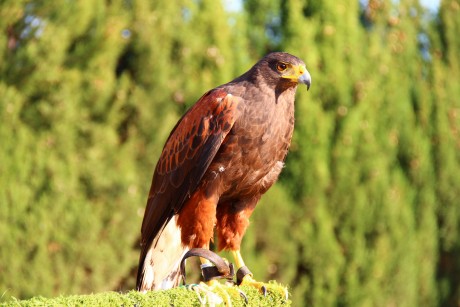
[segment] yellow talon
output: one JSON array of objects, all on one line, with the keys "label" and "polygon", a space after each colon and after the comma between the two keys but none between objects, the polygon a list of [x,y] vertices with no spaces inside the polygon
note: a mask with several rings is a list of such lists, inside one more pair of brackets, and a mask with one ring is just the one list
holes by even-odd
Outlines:
[{"label": "yellow talon", "polygon": [[[261,291],[264,296],[266,296],[268,290],[276,292],[281,292],[284,297],[287,301],[288,297],[288,292],[285,287],[279,286],[272,284],[268,284],[261,282],[256,281],[253,277],[252,273],[246,268],[248,273],[243,277],[241,281],[240,286],[248,286],[253,287]],[[239,250],[235,250],[237,251],[232,251],[233,257],[234,257],[237,270],[239,270],[245,266],[243,259]]]},{"label": "yellow talon", "polygon": [[244,276],[240,286],[250,286],[255,288],[261,291],[261,292],[265,297],[267,294],[267,287],[264,282],[259,282],[254,279],[251,274],[247,274],[249,275]]}]

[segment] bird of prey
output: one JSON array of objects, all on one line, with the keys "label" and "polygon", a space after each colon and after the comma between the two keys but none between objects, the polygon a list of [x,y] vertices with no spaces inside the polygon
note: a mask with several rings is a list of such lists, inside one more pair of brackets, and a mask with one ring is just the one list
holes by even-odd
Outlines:
[{"label": "bird of prey", "polygon": [[[285,158],[288,152],[294,127],[294,103],[297,86],[300,82],[310,88],[311,78],[303,61],[292,55],[282,52],[274,52],[265,56],[248,71],[232,81],[207,92],[187,111],[175,126],[165,144],[154,173],[141,230],[141,249],[137,280],[137,290],[142,291],[175,287],[180,283],[179,266],[184,255],[189,249],[196,248],[208,249],[216,231],[218,250],[230,250],[235,258],[236,268],[248,272],[240,252],[240,244],[249,223],[249,218],[262,195],[274,184],[283,168]],[[251,274],[244,273],[242,283],[256,283]]]}]

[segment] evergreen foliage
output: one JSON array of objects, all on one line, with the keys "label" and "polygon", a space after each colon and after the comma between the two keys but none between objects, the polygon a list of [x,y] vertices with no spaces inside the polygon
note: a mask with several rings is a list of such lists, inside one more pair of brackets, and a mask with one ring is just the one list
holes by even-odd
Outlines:
[{"label": "evergreen foliage", "polygon": [[293,143],[281,179],[262,199],[243,243],[243,256],[258,280],[275,280],[290,285],[294,305],[407,306],[457,305],[460,299],[460,87],[460,1],[442,0],[438,11],[429,13],[415,0],[377,1],[292,0],[288,1],[245,0],[242,12],[227,12],[220,1],[207,0],[151,1],[143,0],[121,1],[84,0],[72,1],[37,1],[3,1],[0,5],[0,208],[0,301],[43,295],[80,294],[133,288],[138,254],[138,235],[152,172],[163,145],[176,120],[207,90],[238,76],[268,51],[283,50],[303,58],[314,80],[309,93],[299,87],[296,105],[296,125]]}]

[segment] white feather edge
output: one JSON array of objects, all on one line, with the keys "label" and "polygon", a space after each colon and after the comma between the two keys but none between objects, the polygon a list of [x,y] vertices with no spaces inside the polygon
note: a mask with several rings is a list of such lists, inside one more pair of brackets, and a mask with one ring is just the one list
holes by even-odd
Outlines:
[{"label": "white feather edge", "polygon": [[181,232],[176,222],[177,217],[173,217],[168,223],[161,233],[160,232],[159,237],[154,239],[146,255],[143,268],[143,278],[141,286],[142,291],[162,289],[169,289],[175,286],[175,279],[176,273],[179,269],[180,263],[188,248],[183,246],[181,242]]}]

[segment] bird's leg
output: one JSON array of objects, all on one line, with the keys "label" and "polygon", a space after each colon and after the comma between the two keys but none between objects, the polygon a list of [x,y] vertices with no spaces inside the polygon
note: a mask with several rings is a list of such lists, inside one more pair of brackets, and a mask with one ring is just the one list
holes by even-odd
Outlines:
[{"label": "bird's leg", "polygon": [[261,282],[257,282],[253,277],[253,275],[246,266],[242,257],[240,250],[231,251],[234,258],[237,270],[237,284],[240,285],[247,285],[255,287],[261,290],[264,295],[266,294],[266,288],[265,284]]},{"label": "bird's leg", "polygon": [[[227,292],[222,288],[222,284],[217,280],[213,279],[199,284],[213,292],[218,292],[223,298],[227,306],[231,306],[231,301],[229,296]],[[200,256],[201,267],[208,266],[212,266],[213,264],[208,259],[202,258]]]},{"label": "bird's leg", "polygon": [[248,304],[248,299],[245,293],[240,289],[230,286],[221,284],[217,279],[232,279],[234,274],[233,271],[233,265],[229,264],[228,262],[209,250],[207,245],[205,248],[191,248],[184,256],[180,266],[181,273],[185,281],[185,260],[190,257],[198,256],[201,263],[201,269],[205,282],[200,282],[200,284],[185,285],[190,290],[195,291],[202,305],[206,305],[207,304],[212,306],[224,303],[228,306],[232,305],[231,301],[240,297]]},{"label": "bird's leg", "polygon": [[237,285],[250,286],[256,288],[266,295],[267,290],[276,290],[274,292],[281,292],[286,295],[287,291],[283,286],[281,291],[277,290],[278,287],[271,283],[267,284],[261,282],[257,282],[253,277],[253,275],[246,266],[240,252],[241,241],[249,224],[249,218],[261,196],[257,195],[252,198],[220,204],[217,208],[217,223],[216,227],[218,238],[218,249],[231,251],[236,265]]},{"label": "bird's leg", "polygon": [[[211,302],[219,304],[224,302],[226,306],[232,306],[230,294],[232,294],[237,297],[242,297],[247,303],[247,298],[245,293],[241,290],[226,286],[221,283],[216,279],[212,279],[206,282],[202,282],[194,289],[195,291],[200,290],[205,293],[209,301],[208,303],[212,303]],[[200,257],[201,267],[213,266],[214,264],[212,262],[205,258]],[[216,293],[221,300],[219,303],[219,299],[216,300]],[[199,301],[202,301],[201,296]]]},{"label": "bird's leg", "polygon": [[269,284],[261,282],[256,281],[253,277],[252,273],[245,264],[241,254],[240,250],[233,250],[232,254],[234,258],[237,270],[237,284],[241,286],[249,286],[254,287],[260,290],[265,297],[267,295],[267,291],[271,291],[280,292],[284,296],[287,301],[288,297],[288,292],[285,287],[273,284]]},{"label": "bird's leg", "polygon": [[243,260],[241,255],[240,250],[236,250],[231,252],[235,260],[235,263],[238,269],[244,266],[245,266],[244,260]]}]

